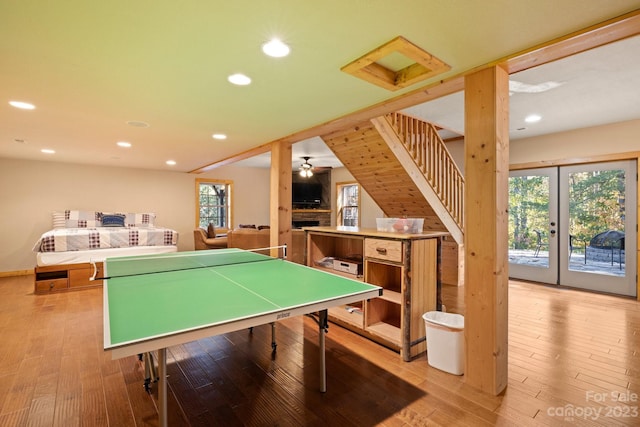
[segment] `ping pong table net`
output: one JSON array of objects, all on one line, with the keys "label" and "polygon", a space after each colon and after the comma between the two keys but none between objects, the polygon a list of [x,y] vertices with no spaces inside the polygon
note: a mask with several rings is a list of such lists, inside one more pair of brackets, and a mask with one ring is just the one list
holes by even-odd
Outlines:
[{"label": "ping pong table net", "polygon": [[94,273],[91,280],[100,280],[151,274],[164,273],[241,264],[272,261],[286,258],[286,245],[281,246],[244,250],[233,248],[191,252],[185,253],[177,252],[169,254],[144,256],[116,257],[105,260],[105,272],[104,277],[97,277],[97,266],[92,262]]}]

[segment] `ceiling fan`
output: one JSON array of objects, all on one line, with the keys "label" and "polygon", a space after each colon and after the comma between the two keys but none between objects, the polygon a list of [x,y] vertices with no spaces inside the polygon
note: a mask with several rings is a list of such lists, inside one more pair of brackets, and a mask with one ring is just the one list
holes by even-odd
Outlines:
[{"label": "ceiling fan", "polygon": [[314,172],[320,172],[326,170],[331,169],[331,167],[315,167],[308,161],[312,158],[308,156],[301,157],[304,161],[299,168],[299,172],[300,176],[307,178],[312,177]]}]

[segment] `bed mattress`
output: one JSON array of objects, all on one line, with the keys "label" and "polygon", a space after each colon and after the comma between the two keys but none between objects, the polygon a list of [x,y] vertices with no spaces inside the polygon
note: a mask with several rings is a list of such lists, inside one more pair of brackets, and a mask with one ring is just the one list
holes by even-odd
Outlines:
[{"label": "bed mattress", "polygon": [[91,250],[56,252],[37,252],[37,266],[41,267],[44,266],[64,264],[71,264],[93,262],[103,262],[105,258],[110,257],[144,255],[177,252],[177,246],[137,246],[133,247],[97,249]]}]

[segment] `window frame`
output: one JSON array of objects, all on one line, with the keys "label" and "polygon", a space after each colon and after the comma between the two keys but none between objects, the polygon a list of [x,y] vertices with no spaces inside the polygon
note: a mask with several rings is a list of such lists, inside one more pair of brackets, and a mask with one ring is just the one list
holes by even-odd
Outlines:
[{"label": "window frame", "polygon": [[233,205],[234,201],[233,192],[233,181],[229,180],[209,178],[196,178],[195,183],[195,220],[196,228],[203,228],[200,224],[200,188],[202,184],[217,185],[222,185],[226,186],[227,194],[227,203],[223,206],[226,206],[226,216],[227,226],[220,226],[217,224],[213,224],[217,227],[232,229],[233,227],[233,215],[234,209]]},{"label": "window frame", "polygon": [[[362,189],[360,184],[356,181],[348,181],[344,182],[336,182],[336,225],[340,226],[344,226],[344,219],[343,214],[345,208],[354,208],[357,210],[356,221],[356,225],[352,225],[358,227],[359,227],[361,223],[361,199]],[[357,200],[356,205],[343,205],[343,190],[347,187],[351,187],[354,186],[357,188]]]}]

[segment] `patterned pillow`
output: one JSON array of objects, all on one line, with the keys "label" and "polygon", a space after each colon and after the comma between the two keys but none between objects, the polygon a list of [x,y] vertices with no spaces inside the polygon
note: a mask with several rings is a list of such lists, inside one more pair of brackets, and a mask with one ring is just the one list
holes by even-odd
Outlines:
[{"label": "patterned pillow", "polygon": [[117,214],[102,214],[102,227],[125,227],[125,215]]},{"label": "patterned pillow", "polygon": [[140,227],[154,227],[155,220],[156,216],[155,213],[125,213],[125,223],[127,226]]},{"label": "patterned pillow", "polygon": [[94,228],[100,226],[100,220],[102,213],[93,211],[66,210],[64,214],[65,216],[65,228]]}]

